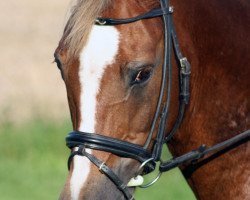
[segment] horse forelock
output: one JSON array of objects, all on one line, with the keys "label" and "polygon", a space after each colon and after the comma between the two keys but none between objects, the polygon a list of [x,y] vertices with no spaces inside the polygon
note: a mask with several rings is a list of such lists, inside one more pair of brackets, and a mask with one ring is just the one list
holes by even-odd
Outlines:
[{"label": "horse forelock", "polygon": [[62,38],[59,44],[59,48],[60,47],[67,50],[67,59],[72,58],[79,54],[82,48],[86,42],[90,33],[95,20],[99,15],[103,9],[104,9],[108,6],[111,1],[111,0],[76,0],[72,2],[72,5],[69,11],[68,18],[63,34]]}]

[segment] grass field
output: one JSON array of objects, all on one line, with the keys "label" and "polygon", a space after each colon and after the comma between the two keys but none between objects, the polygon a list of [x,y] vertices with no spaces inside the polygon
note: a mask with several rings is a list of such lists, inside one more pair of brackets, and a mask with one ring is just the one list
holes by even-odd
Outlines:
[{"label": "grass field", "polygon": [[[67,173],[66,163],[69,151],[65,145],[64,137],[71,129],[70,120],[67,120],[67,123],[56,124],[51,122],[47,123],[38,120],[35,122],[15,127],[8,124],[3,125],[0,130],[0,139],[1,143],[0,148],[0,189],[1,199],[6,200],[52,200],[57,199],[66,177]],[[186,183],[183,179],[178,170],[173,170],[163,175],[159,181],[155,185],[148,189],[138,189],[136,192],[136,199],[143,200],[155,199],[158,200],[164,199],[175,200],[195,200],[194,196]]]}]

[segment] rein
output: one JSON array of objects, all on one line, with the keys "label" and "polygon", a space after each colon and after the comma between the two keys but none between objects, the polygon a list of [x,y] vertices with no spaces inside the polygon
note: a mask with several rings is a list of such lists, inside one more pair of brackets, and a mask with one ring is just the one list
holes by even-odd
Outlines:
[{"label": "rein", "polygon": [[[162,16],[164,24],[164,35],[165,39],[164,48],[164,61],[162,69],[162,81],[156,110],[147,139],[144,145],[142,146],[117,139],[104,136],[100,134],[75,131],[71,132],[66,138],[66,144],[72,151],[68,161],[68,167],[69,169],[73,158],[76,155],[87,157],[92,163],[98,167],[100,171],[106,175],[117,187],[124,195],[125,199],[134,199],[134,197],[130,194],[128,186],[121,181],[119,177],[103,162],[85,151],[85,148],[108,152],[116,155],[122,157],[134,159],[142,163],[139,169],[143,169],[142,175],[155,171],[156,162],[160,161],[163,145],[168,143],[172,138],[181,124],[187,104],[189,103],[190,94],[189,90],[191,69],[190,65],[186,58],[182,55],[174,26],[172,17],[173,7],[169,6],[169,0],[160,0],[161,4],[161,8],[154,9],[144,14],[134,17],[126,19],[97,18],[95,24],[101,26],[112,26],[126,24],[135,22],[139,20],[147,19]],[[163,162],[161,161],[159,168],[160,173],[155,180],[143,187],[147,187],[153,184],[159,177],[162,172],[168,171],[185,163],[199,160],[208,154],[214,154],[240,141],[244,140],[249,141],[250,130],[248,130],[232,138],[208,148],[204,145],[179,157]],[[179,71],[179,106],[177,118],[171,131],[166,135],[165,131],[169,112],[169,108],[171,96],[172,76],[171,52],[173,48]],[[157,132],[156,138],[153,142],[153,148],[152,152],[147,151],[152,140],[153,134],[155,131],[158,120],[159,120],[159,126]],[[167,86],[167,96],[165,101],[163,103],[163,97]],[[72,149],[78,147],[77,151]],[[134,186],[139,186],[135,184]]]}]

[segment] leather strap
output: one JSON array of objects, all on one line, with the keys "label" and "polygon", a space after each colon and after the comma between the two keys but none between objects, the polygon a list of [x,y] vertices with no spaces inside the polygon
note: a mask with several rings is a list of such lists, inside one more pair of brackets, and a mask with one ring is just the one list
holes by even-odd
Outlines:
[{"label": "leather strap", "polygon": [[210,147],[206,147],[206,145],[202,145],[197,149],[191,151],[181,156],[162,163],[160,165],[159,170],[162,172],[168,171],[174,168],[184,164],[188,162],[192,162],[197,161],[202,158],[206,155],[210,154],[214,154],[231,146],[232,146],[240,141],[247,140],[244,142],[247,142],[250,138],[250,130],[248,130],[244,132],[229,139]]},{"label": "leather strap", "polygon": [[[159,125],[153,150],[153,156],[155,160],[155,161],[159,161],[161,157],[162,149],[165,141],[164,141],[166,125],[168,124],[167,121],[169,114],[169,110],[171,97],[172,85],[172,64],[171,60],[172,44],[171,37],[172,29],[172,25],[171,21],[172,19],[172,15],[167,13],[164,13],[162,17],[163,18],[164,26],[164,37],[165,41],[164,50],[164,59],[163,68],[165,68],[165,77],[163,80],[162,86],[164,90],[163,91],[163,96],[166,91],[166,98],[161,114],[159,122]],[[161,3],[161,7],[164,8],[169,7],[169,1],[167,0],[162,0]],[[152,140],[152,135],[151,138],[147,138],[151,140]],[[172,11],[173,13],[173,9],[171,9]]]},{"label": "leather strap", "polygon": [[68,167],[70,167],[70,163],[71,163],[74,156],[76,155],[80,156],[84,156],[88,158],[93,164],[97,166],[99,170],[109,178],[124,195],[127,200],[133,200],[134,198],[130,193],[128,188],[120,179],[105,163],[98,159],[94,156],[90,154],[85,151],[85,147],[82,145],[80,145],[77,151],[73,151],[69,157],[68,162]]},{"label": "leather strap", "polygon": [[[152,156],[149,152],[138,145],[124,141],[113,138],[108,137],[94,133],[88,133],[84,132],[72,131],[66,138],[66,145],[71,149],[78,146],[83,145],[87,148],[103,151],[112,153],[118,156],[122,157],[131,158],[137,160],[142,163],[152,157]],[[149,173],[155,169],[156,162],[152,161],[151,161],[146,164],[144,170],[144,174]]]},{"label": "leather strap", "polygon": [[179,43],[175,29],[173,24],[173,20],[171,20],[172,26],[171,24],[172,31],[171,29],[172,35],[171,33],[172,38],[174,51],[178,67],[179,67],[179,88],[180,92],[179,97],[179,106],[177,118],[176,117],[175,123],[172,129],[167,135],[165,139],[166,144],[167,143],[171,140],[178,129],[179,128],[183,118],[185,112],[186,106],[189,102],[190,98],[190,84],[191,66],[187,59],[183,56],[181,52]]},{"label": "leather strap", "polygon": [[172,11],[171,9],[170,11],[168,7],[164,8],[160,8],[154,9],[148,12],[141,15],[136,16],[131,18],[121,19],[102,18],[97,18],[97,20],[95,22],[96,25],[118,25],[132,23],[143,19],[147,19],[161,16],[165,14],[169,14],[173,12]]}]

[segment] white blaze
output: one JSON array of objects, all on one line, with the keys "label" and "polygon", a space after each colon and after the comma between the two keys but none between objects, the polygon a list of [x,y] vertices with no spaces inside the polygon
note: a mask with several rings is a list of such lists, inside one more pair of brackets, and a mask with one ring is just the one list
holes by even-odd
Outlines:
[{"label": "white blaze", "polygon": [[[88,41],[86,45],[83,49],[80,55],[79,77],[80,81],[81,92],[80,99],[80,103],[81,121],[79,131],[94,133],[95,129],[96,98],[100,88],[100,83],[106,67],[114,62],[115,57],[118,53],[119,41],[119,33],[117,29],[113,27],[109,26],[98,26],[94,25],[89,37]],[[79,197],[80,191],[88,177],[90,170],[90,162],[87,158],[79,156],[74,156],[74,166],[72,176],[70,181],[71,193],[71,200],[77,200]],[[91,150],[86,150],[90,153],[91,153]]]}]

